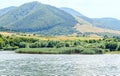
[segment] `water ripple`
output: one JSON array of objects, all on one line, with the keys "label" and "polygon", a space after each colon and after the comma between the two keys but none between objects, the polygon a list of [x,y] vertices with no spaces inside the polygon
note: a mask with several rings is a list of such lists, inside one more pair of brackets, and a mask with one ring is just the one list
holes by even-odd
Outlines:
[{"label": "water ripple", "polygon": [[7,76],[120,76],[120,55],[44,55],[22,54],[13,54],[11,53],[7,54],[5,53],[0,55],[0,75]]}]

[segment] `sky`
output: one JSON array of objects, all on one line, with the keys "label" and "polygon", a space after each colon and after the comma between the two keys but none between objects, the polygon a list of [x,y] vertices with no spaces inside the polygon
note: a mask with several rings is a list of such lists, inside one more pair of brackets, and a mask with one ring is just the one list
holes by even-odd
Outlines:
[{"label": "sky", "polygon": [[34,1],[38,1],[42,3],[47,4],[58,7],[67,7],[72,8],[76,10],[82,14],[91,18],[98,18],[107,17],[111,17],[120,19],[120,8],[119,10],[120,6],[120,0],[0,0],[0,9],[5,8],[11,6],[19,6],[25,3]]}]

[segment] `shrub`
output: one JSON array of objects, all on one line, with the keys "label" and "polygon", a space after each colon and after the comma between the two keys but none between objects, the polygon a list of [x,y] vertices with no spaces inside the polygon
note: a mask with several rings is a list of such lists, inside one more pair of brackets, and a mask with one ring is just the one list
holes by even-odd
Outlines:
[{"label": "shrub", "polygon": [[13,47],[9,46],[10,47],[4,47],[3,50],[15,50],[19,48],[18,46]]},{"label": "shrub", "polygon": [[81,53],[82,54],[96,54],[96,52],[94,50],[90,49],[86,48],[88,49],[84,49]]},{"label": "shrub", "polygon": [[105,50],[98,48],[88,48],[84,49],[81,53],[82,54],[101,54],[105,53]]},{"label": "shrub", "polygon": [[116,42],[110,42],[105,44],[105,48],[110,50],[111,51],[115,51],[118,45]]}]

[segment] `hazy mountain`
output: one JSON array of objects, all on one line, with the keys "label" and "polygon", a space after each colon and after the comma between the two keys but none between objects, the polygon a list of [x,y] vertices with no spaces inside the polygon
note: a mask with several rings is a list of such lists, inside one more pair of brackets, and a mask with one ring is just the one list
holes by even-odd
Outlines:
[{"label": "hazy mountain", "polygon": [[4,9],[0,9],[0,16],[2,16],[3,15],[16,8],[17,7],[12,6],[11,7],[5,8]]},{"label": "hazy mountain", "polygon": [[120,30],[120,20],[113,18],[93,18],[93,20],[92,24],[98,27],[110,29],[116,30]]},{"label": "hazy mountain", "polygon": [[116,31],[120,29],[120,20],[113,18],[90,18],[78,12],[73,9],[64,7],[65,8],[62,8],[60,9],[74,16],[79,23],[80,24],[78,24],[75,26],[76,30],[80,31],[78,32],[86,33],[84,32],[91,33],[110,33],[114,34],[112,33],[119,34],[120,34],[120,31]]},{"label": "hazy mountain", "polygon": [[66,7],[62,8],[61,9],[70,14],[74,16],[80,17],[82,19],[97,27],[109,29],[116,30],[120,30],[120,20],[113,18],[108,18],[110,17],[106,18],[89,18],[86,16],[78,12],[73,9],[69,8],[64,8]]},{"label": "hazy mountain", "polygon": [[63,7],[61,8],[60,9],[74,16],[85,16],[75,10],[71,9],[72,8]]},{"label": "hazy mountain", "polygon": [[70,14],[71,14],[71,15],[76,17],[76,16],[81,18],[82,19],[89,22],[92,22],[92,19],[87,17],[88,16],[86,16],[75,10],[70,8],[65,7],[61,7],[63,8],[59,8],[62,10]]}]

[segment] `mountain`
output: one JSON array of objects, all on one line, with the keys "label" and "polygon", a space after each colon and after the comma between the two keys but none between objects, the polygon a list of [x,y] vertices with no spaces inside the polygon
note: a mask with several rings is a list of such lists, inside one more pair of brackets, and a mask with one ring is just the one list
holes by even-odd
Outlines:
[{"label": "mountain", "polygon": [[64,7],[60,8],[60,9],[70,14],[75,17],[79,17],[84,20],[90,22],[94,21],[90,18],[84,15],[73,9],[65,7]]},{"label": "mountain", "polygon": [[78,31],[82,33],[111,33],[114,34],[112,33],[116,34],[120,34],[120,30],[119,32],[120,28],[120,20],[113,18],[90,18],[78,12],[73,9],[64,7],[60,8],[60,9],[70,14],[76,18],[76,20],[80,23],[78,24],[74,27],[77,31]]},{"label": "mountain", "polygon": [[23,32],[35,33],[43,35],[48,35],[52,36],[59,35],[68,35],[75,34],[88,33],[92,34],[91,33],[99,34],[97,33],[112,33],[113,35],[116,34],[120,34],[120,30],[119,32],[120,26],[120,20],[113,18],[90,18],[78,12],[73,9],[64,7],[60,8],[57,8],[53,6],[40,3],[36,1],[28,3],[26,3],[18,7],[10,7],[0,10],[0,30],[3,31],[8,30],[6,31],[12,30],[16,31]]},{"label": "mountain", "polygon": [[61,7],[60,9],[74,16],[85,16],[83,15],[75,10],[74,10],[70,8],[65,7]]},{"label": "mountain", "polygon": [[98,27],[110,29],[115,30],[119,30],[120,32],[120,20],[113,18],[95,18],[91,19],[93,20],[92,24]]},{"label": "mountain", "polygon": [[5,8],[0,10],[0,16],[2,16],[3,15],[16,8],[17,7],[12,6],[11,7]]},{"label": "mountain", "polygon": [[106,18],[91,18],[87,17],[84,15],[74,10],[74,9],[64,7],[60,9],[62,9],[62,10],[74,16],[80,17],[82,19],[88,22],[97,27],[109,29],[116,30],[120,30],[120,20],[113,18],[108,18],[110,17]]},{"label": "mountain", "polygon": [[48,5],[42,4],[38,2],[34,1],[36,2],[33,2],[27,3],[15,8],[15,9],[12,10],[5,14],[0,17],[0,27],[3,27],[8,29],[15,30],[22,32],[32,32],[41,34],[46,35],[66,35],[71,34],[77,31],[73,28],[77,23],[77,22],[73,16],[55,7]]}]

